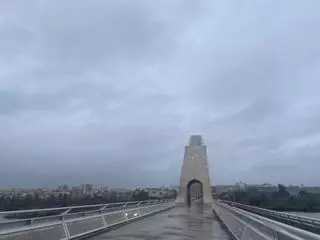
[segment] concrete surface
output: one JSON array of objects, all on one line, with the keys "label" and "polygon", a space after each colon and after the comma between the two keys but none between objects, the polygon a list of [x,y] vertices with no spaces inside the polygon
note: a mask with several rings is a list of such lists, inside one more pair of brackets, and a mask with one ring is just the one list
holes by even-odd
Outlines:
[{"label": "concrete surface", "polygon": [[200,205],[194,205],[189,208],[183,207],[178,207],[162,213],[129,224],[101,235],[89,239],[94,240],[104,240],[108,239],[121,240],[196,240],[228,240],[229,238],[225,231],[222,228],[220,224],[212,214],[210,209],[205,209]]}]

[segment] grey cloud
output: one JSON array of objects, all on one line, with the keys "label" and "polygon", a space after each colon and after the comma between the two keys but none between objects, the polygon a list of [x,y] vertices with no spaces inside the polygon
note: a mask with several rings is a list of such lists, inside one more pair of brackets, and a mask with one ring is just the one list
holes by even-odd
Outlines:
[{"label": "grey cloud", "polygon": [[98,182],[113,186],[177,184],[184,147],[190,134],[202,134],[208,147],[210,169],[213,183],[231,183],[241,180],[252,182],[295,182],[294,174],[303,169],[301,183],[314,184],[319,180],[312,167],[318,157],[319,111],[318,83],[320,53],[319,48],[320,32],[317,26],[320,5],[317,0],[303,3],[299,1],[269,2],[178,1],[94,1],[94,4],[83,1],[31,1],[27,4],[19,0],[0,2],[1,23],[0,30],[0,181],[3,186],[37,186],[41,184],[53,186],[63,183],[78,184],[82,182]]},{"label": "grey cloud", "polygon": [[[139,64],[140,62],[145,63],[157,62],[174,50],[174,40],[164,28],[164,23],[157,21],[148,10],[152,10],[151,6],[144,1],[134,3],[130,1],[109,2],[97,1],[96,4],[90,5],[84,2],[72,1],[67,4],[58,1],[54,3],[46,5],[42,11],[47,14],[40,14],[33,20],[41,22],[38,29],[39,33],[35,41],[41,46],[37,54],[45,61],[55,66],[58,71],[60,67],[65,71],[79,72],[79,67],[94,68],[98,65],[110,71],[114,68],[126,68],[125,64],[120,67],[117,63],[122,64],[126,62]],[[154,54],[147,54],[152,51]]]}]

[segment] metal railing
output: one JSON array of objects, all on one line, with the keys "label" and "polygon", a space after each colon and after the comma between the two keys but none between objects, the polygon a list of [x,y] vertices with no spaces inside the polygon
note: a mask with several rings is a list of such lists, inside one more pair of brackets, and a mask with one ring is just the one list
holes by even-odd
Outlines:
[{"label": "metal railing", "polygon": [[215,202],[213,205],[213,209],[215,213],[231,234],[236,240],[256,239],[259,240],[320,240],[320,236],[303,230],[262,217],[258,215],[247,212],[236,208],[224,203],[219,202]]},{"label": "metal railing", "polygon": [[[74,239],[96,233],[107,229],[113,226],[144,217],[174,207],[174,202],[169,200],[170,201],[155,201],[133,202],[129,202],[110,204],[92,205],[60,208],[44,209],[4,212],[0,213],[13,214],[45,212],[54,212],[59,214],[51,216],[36,217],[24,219],[6,220],[0,221],[0,239],[17,240],[22,240],[26,239],[31,240],[35,239],[40,240],[57,240],[59,239],[64,240]],[[71,213],[76,209],[81,211],[79,212]],[[92,208],[97,208],[99,209],[92,210]],[[84,209],[88,211],[82,211]]]},{"label": "metal railing", "polygon": [[155,200],[151,201],[143,201],[123,202],[103,204],[92,205],[74,206],[55,208],[36,209],[26,210],[10,211],[0,212],[0,216],[3,218],[0,221],[0,230],[10,228],[19,227],[27,225],[31,225],[38,224],[55,221],[70,219],[87,216],[93,215],[125,209],[136,208],[136,207],[148,205],[165,202],[164,200]]},{"label": "metal railing", "polygon": [[320,219],[313,218],[301,216],[293,214],[275,211],[252,206],[228,201],[229,202],[225,202],[230,205],[241,209],[267,217],[288,224],[319,234],[320,232]]}]

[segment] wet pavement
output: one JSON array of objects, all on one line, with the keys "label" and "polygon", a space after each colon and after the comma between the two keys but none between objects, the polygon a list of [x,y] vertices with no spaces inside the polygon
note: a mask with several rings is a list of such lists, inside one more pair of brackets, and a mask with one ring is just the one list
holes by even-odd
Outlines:
[{"label": "wet pavement", "polygon": [[230,239],[219,223],[209,209],[205,209],[201,206],[196,205],[189,208],[181,207],[177,207],[172,209],[129,224],[95,237],[89,238],[93,240],[103,240],[107,239],[122,240],[160,240],[164,239],[169,240],[228,240]]}]

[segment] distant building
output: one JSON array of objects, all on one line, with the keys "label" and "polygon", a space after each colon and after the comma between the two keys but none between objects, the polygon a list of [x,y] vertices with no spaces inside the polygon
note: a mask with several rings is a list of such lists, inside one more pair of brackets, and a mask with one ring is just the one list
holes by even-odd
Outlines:
[{"label": "distant building", "polygon": [[69,190],[69,186],[65,184],[63,185],[58,187],[58,190],[68,191]]},{"label": "distant building", "polygon": [[152,198],[154,199],[167,198],[175,198],[177,194],[177,190],[174,188],[170,188],[163,187],[159,188],[150,188],[142,189],[148,193],[148,197],[152,199]]},{"label": "distant building", "polygon": [[277,186],[271,185],[273,184],[265,183],[261,185],[257,188],[259,190],[257,191],[266,192],[273,192],[278,190]]},{"label": "distant building", "polygon": [[159,188],[152,188],[150,189],[146,189],[148,193],[148,197],[151,198],[162,198],[164,194],[164,193],[163,189]]},{"label": "distant building", "polygon": [[232,191],[236,190],[236,186],[234,185],[217,185],[212,188],[216,191],[214,192],[219,195],[219,194],[224,193],[232,192]]},{"label": "distant building", "polygon": [[93,189],[94,193],[101,193],[108,192],[108,187],[102,184],[98,184],[94,185],[94,191]]},{"label": "distant building", "polygon": [[79,198],[82,194],[82,188],[80,187],[72,187],[70,193],[71,191],[71,196],[74,198]]},{"label": "distant building", "polygon": [[164,188],[149,188],[144,190],[148,192],[148,197],[151,198],[162,198],[167,194],[167,190]]},{"label": "distant building", "polygon": [[94,191],[93,184],[83,184],[81,187],[81,191],[83,195],[93,195],[93,189]]},{"label": "distant building", "polygon": [[247,184],[242,182],[237,182],[235,185],[235,189],[243,191],[246,191],[247,188]]},{"label": "distant building", "polygon": [[102,192],[107,193],[109,192],[109,188],[107,186],[103,186],[102,191]]}]

